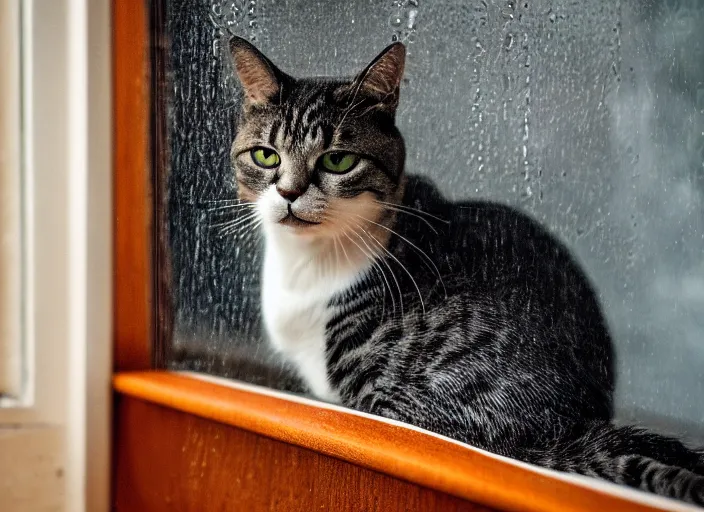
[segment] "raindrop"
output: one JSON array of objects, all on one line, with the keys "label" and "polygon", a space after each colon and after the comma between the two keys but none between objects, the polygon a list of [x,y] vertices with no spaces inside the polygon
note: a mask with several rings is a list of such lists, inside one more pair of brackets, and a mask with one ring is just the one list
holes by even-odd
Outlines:
[{"label": "raindrop", "polygon": [[513,46],[514,38],[513,34],[510,33],[506,35],[504,42],[504,47],[506,50],[510,50]]},{"label": "raindrop", "polygon": [[402,25],[403,21],[401,15],[399,14],[392,14],[389,18],[389,25],[394,28],[398,28]]}]

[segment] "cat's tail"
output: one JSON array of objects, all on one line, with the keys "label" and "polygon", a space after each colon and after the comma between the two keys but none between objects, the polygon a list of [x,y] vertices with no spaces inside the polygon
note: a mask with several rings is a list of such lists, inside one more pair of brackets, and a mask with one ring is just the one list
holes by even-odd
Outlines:
[{"label": "cat's tail", "polygon": [[546,448],[530,451],[525,457],[528,462],[557,470],[595,477],[699,505],[704,507],[704,452],[690,449],[677,440],[628,426],[619,427],[606,422],[596,421],[562,436]]}]

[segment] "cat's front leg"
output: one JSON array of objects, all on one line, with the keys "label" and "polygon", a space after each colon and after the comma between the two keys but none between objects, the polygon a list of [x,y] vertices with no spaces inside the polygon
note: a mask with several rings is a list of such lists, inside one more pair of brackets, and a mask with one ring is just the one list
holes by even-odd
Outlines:
[{"label": "cat's front leg", "polygon": [[[289,354],[289,358],[293,361],[297,368],[300,375],[306,384],[310,392],[317,398],[324,401],[334,403],[340,403],[341,399],[337,391],[332,388],[329,381],[324,350],[320,350],[321,341],[316,342],[314,341]],[[322,344],[324,347],[324,339]]]}]

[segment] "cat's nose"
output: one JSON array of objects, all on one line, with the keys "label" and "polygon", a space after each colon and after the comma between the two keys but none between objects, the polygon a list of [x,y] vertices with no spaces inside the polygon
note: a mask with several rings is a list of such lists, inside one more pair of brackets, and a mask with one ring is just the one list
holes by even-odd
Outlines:
[{"label": "cat's nose", "polygon": [[300,189],[293,189],[285,188],[277,186],[277,191],[282,197],[290,202],[293,202],[305,192]]}]

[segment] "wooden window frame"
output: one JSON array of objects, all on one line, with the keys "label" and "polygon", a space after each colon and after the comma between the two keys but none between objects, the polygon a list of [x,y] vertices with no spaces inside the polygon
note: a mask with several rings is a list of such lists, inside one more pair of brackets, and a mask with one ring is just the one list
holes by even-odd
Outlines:
[{"label": "wooden window frame", "polygon": [[[257,387],[194,374],[164,370],[170,321],[167,248],[161,227],[165,226],[164,189],[167,149],[164,143],[165,121],[158,88],[164,87],[164,73],[154,56],[167,51],[164,35],[164,0],[113,0],[114,238],[114,388],[116,392],[113,495],[115,510],[166,510],[180,499],[181,510],[202,510],[204,496],[192,497],[199,492],[222,500],[233,499],[223,488],[215,489],[203,471],[189,472],[196,457],[206,468],[205,447],[215,450],[248,450],[238,439],[256,439],[263,443],[282,443],[277,450],[300,450],[283,458],[318,457],[340,474],[372,479],[376,485],[398,492],[397,509],[410,506],[403,496],[403,492],[429,493],[437,501],[416,501],[428,505],[422,510],[445,510],[439,503],[453,503],[463,510],[478,510],[483,506],[496,510],[549,511],[579,510],[638,511],[689,509],[675,502],[579,476],[560,474],[493,455],[413,427]],[[168,421],[187,421],[188,435],[201,441],[198,453],[188,451],[183,437],[175,437],[185,445],[169,447],[152,428],[137,424],[141,418],[151,423],[167,417],[163,426],[164,436],[179,436],[178,428]],[[235,464],[231,467],[217,466],[231,486],[251,470]],[[281,484],[289,487],[267,487],[270,497],[295,493],[300,483],[295,477]],[[333,487],[324,487],[316,502],[330,507],[339,497]],[[177,474],[155,461],[155,457],[167,457],[171,466],[185,469]],[[251,502],[248,508],[237,502],[243,510],[266,510]],[[233,444],[217,444],[221,434]],[[283,510],[299,510],[289,503]],[[218,456],[207,461],[218,465]]]}]

